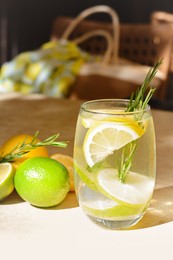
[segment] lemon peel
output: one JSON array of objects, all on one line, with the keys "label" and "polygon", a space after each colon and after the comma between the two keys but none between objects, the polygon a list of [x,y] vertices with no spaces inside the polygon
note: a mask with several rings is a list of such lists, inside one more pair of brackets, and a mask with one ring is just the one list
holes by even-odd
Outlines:
[{"label": "lemon peel", "polygon": [[93,124],[86,134],[84,141],[83,148],[84,153],[87,164],[91,167],[96,163],[102,160],[115,151],[123,147],[127,144],[137,139],[143,135],[144,131],[139,125],[132,121],[132,122],[124,124],[118,121],[119,122],[107,122],[103,121],[105,122],[100,122]]},{"label": "lemon peel", "polygon": [[121,183],[119,180],[116,170],[112,168],[108,168],[102,170],[97,173],[96,184],[99,191],[107,197],[120,204],[125,206],[134,207],[142,207],[146,205],[151,198],[154,186],[154,181],[153,179],[143,175],[134,172],[130,172],[127,176],[126,181],[125,183]]}]

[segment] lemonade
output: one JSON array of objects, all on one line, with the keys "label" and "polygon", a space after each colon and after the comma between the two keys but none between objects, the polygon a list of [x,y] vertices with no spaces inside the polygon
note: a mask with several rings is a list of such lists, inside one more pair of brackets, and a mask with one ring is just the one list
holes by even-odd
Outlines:
[{"label": "lemonade", "polygon": [[153,121],[149,105],[145,110],[141,110],[133,112],[125,112],[129,101],[127,100],[98,100],[84,103],[81,107],[77,123],[74,148],[75,186],[77,196],[79,204],[87,216],[95,223],[109,229],[115,229],[126,228],[135,224],[140,220],[146,211],[152,197],[155,181],[156,166],[155,145],[155,137]]}]

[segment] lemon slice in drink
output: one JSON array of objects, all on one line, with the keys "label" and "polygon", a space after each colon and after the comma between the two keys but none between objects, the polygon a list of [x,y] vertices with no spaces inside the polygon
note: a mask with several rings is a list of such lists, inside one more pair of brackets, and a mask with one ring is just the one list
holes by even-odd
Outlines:
[{"label": "lemon slice in drink", "polygon": [[114,206],[111,207],[111,205],[109,206],[105,201],[105,203],[98,201],[93,201],[86,203],[82,204],[82,207],[87,214],[90,214],[96,217],[109,219],[112,220],[116,218],[121,219],[125,217],[132,216],[139,214],[144,211],[144,206],[142,205],[140,205],[136,207],[130,207],[123,205],[118,204]]},{"label": "lemon slice in drink", "polygon": [[95,175],[91,173],[85,169],[79,168],[76,163],[74,163],[74,167],[75,171],[80,177],[81,179],[90,189],[97,190],[97,188],[95,184]]},{"label": "lemon slice in drink", "polygon": [[14,172],[15,172],[13,167],[11,163],[5,162],[7,163],[1,163],[0,166],[0,200],[1,200],[5,198],[12,193],[12,192],[14,188],[14,180],[13,182],[14,176]]},{"label": "lemon slice in drink", "polygon": [[130,142],[139,138],[144,132],[142,128],[135,122],[136,123],[131,123],[111,122],[101,122],[94,124],[88,131],[84,140],[83,149],[85,157],[87,164],[91,167],[96,163],[102,160],[115,151],[121,148]]},{"label": "lemon slice in drink", "polygon": [[[136,207],[131,207],[123,205],[121,205],[113,200],[109,200],[107,197],[100,193],[100,194],[96,191],[92,190],[92,191],[87,188],[87,186],[82,187],[83,190],[81,192],[83,193],[80,200],[80,204],[84,211],[88,214],[96,217],[110,219],[115,219],[115,217],[119,219],[121,219],[128,216],[133,216],[141,213],[144,209],[144,205],[140,205]],[[93,199],[97,196],[97,200]],[[85,196],[87,193],[87,197]]]},{"label": "lemon slice in drink", "polygon": [[82,125],[86,128],[90,128],[92,124],[93,124],[98,121],[98,122],[101,121],[106,120],[107,117],[108,119],[108,115],[104,114],[103,115],[101,114],[96,114],[90,115],[82,113],[84,114],[81,116],[81,121]]},{"label": "lemon slice in drink", "polygon": [[117,175],[117,171],[115,169],[111,168],[107,168],[102,170],[97,173],[97,186],[99,191],[107,197],[113,200],[122,205],[133,207],[137,207],[139,205],[145,205],[150,199],[152,195],[154,187],[154,181],[153,179],[143,175],[137,173],[131,172],[130,171],[126,177],[126,181],[125,183],[121,183]]}]

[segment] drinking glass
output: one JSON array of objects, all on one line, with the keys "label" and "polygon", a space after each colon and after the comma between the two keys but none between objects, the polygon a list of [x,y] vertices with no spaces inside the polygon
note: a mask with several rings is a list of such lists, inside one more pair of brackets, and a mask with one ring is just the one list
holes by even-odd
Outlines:
[{"label": "drinking glass", "polygon": [[74,149],[75,189],[78,201],[80,206],[89,219],[98,225],[107,229],[123,229],[134,225],[142,218],[148,207],[151,200],[155,184],[156,162],[155,131],[151,111],[149,105],[144,109],[133,112],[126,112],[130,100],[106,99],[94,100],[86,102],[81,105],[78,117],[75,136]]}]

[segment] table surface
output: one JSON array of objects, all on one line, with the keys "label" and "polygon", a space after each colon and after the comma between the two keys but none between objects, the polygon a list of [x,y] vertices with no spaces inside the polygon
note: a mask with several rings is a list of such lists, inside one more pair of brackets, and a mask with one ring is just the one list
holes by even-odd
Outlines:
[{"label": "table surface", "polygon": [[[157,110],[152,111],[155,125],[157,146],[157,176],[155,189],[152,201],[149,209],[141,221],[134,227],[128,230],[118,231],[111,231],[102,229],[89,221],[85,215],[81,212],[76,199],[75,193],[70,193],[62,203],[55,207],[47,209],[41,209],[34,207],[20,199],[18,195],[14,192],[5,200],[0,203],[0,254],[4,256],[4,259],[44,259],[107,259],[146,259],[173,260],[173,254],[172,248],[173,244],[173,171],[173,112]],[[66,140],[70,141],[67,148],[49,148],[49,153],[64,153],[72,156],[73,152],[73,145],[76,121],[81,101],[59,100],[55,98],[49,98],[39,95],[33,95],[25,96],[24,95],[0,95],[0,145],[11,136],[22,133],[32,134],[40,129],[40,139],[45,138],[55,133],[60,133],[59,140]]]}]

